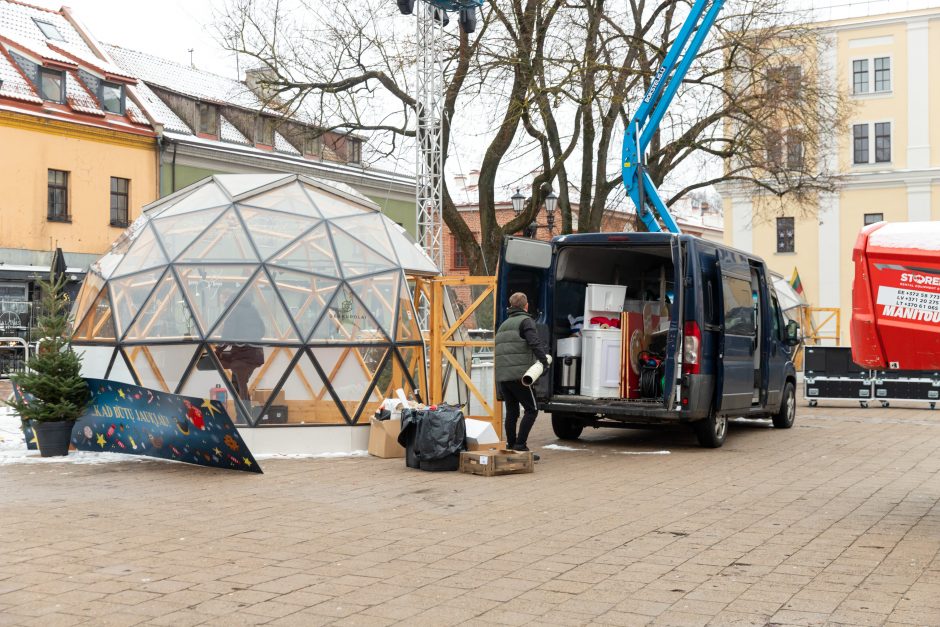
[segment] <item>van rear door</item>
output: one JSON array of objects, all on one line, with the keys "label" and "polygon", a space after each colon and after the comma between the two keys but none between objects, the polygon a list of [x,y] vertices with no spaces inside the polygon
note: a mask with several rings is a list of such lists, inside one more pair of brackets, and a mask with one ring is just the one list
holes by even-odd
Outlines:
[{"label": "van rear door", "polygon": [[[497,274],[496,328],[505,320],[510,295],[516,292],[526,293],[529,305],[529,312],[534,318],[539,334],[551,354],[552,345],[550,334],[551,308],[551,268],[553,264],[553,247],[550,243],[522,237],[505,237],[501,253]],[[547,374],[542,376],[534,386],[537,400],[547,400],[551,394],[552,370]]]},{"label": "van rear door", "polygon": [[671,410],[676,408],[677,401],[683,394],[681,387],[683,334],[684,329],[685,295],[684,278],[686,274],[685,261],[687,256],[683,254],[682,242],[677,235],[671,238],[670,245],[674,271],[674,298],[671,307],[667,346],[667,352],[664,366],[663,389],[663,397],[665,408]]},{"label": "van rear door", "polygon": [[721,327],[718,364],[718,408],[723,414],[740,410],[743,415],[751,406],[754,388],[754,355],[757,345],[754,298],[752,294],[750,268],[747,258],[734,251],[719,248],[717,266],[720,276],[719,287],[719,316]]}]

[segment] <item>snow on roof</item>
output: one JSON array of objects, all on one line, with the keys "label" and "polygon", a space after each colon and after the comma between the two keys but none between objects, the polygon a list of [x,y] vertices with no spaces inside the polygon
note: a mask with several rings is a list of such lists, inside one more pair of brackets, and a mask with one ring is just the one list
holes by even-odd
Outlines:
[{"label": "snow on roof", "polygon": [[16,68],[5,54],[0,53],[0,96],[4,96],[38,104],[42,101],[35,93],[33,88]]},{"label": "snow on roof", "polygon": [[221,141],[248,145],[252,145],[252,142],[246,137],[224,116],[220,114],[220,137]]},{"label": "snow on roof", "polygon": [[940,221],[922,222],[910,222],[888,223],[877,229],[869,236],[869,246],[898,249],[903,248],[932,251],[940,251]]},{"label": "snow on roof", "polygon": [[134,88],[138,97],[143,101],[145,105],[152,113],[158,122],[162,124],[167,131],[178,133],[191,135],[192,131],[149,87],[145,82],[139,81]]},{"label": "snow on roof", "polygon": [[279,133],[275,131],[275,138],[274,147],[276,151],[294,155],[300,155],[302,154]]},{"label": "snow on roof", "polygon": [[[59,12],[9,0],[0,0],[0,32],[9,37],[18,41],[27,40],[39,45],[40,49],[48,49],[45,42],[68,45],[78,50],[83,50],[85,55],[94,56],[79,33],[74,28],[70,22]],[[63,40],[54,40],[48,39],[38,25],[37,21],[44,22],[52,25],[61,36]],[[50,54],[61,56],[50,50]]]},{"label": "snow on roof", "polygon": [[193,97],[208,102],[232,105],[253,110],[265,109],[264,104],[245,84],[239,81],[200,70],[159,57],[145,53],[109,44],[103,44],[106,50],[119,66],[139,79],[168,90]]}]

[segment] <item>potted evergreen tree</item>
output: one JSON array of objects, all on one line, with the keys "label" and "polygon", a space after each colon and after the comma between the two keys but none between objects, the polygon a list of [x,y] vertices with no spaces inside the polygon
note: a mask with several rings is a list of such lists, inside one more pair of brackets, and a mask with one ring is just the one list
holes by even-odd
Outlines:
[{"label": "potted evergreen tree", "polygon": [[67,455],[73,425],[84,412],[90,399],[90,390],[81,375],[81,356],[72,350],[69,323],[69,302],[63,291],[67,278],[60,274],[49,281],[39,281],[43,293],[42,304],[43,310],[38,322],[39,340],[37,353],[28,363],[27,371],[10,377],[22,392],[22,398],[8,404],[15,409],[24,423],[31,421],[37,436],[40,452],[43,457]]}]

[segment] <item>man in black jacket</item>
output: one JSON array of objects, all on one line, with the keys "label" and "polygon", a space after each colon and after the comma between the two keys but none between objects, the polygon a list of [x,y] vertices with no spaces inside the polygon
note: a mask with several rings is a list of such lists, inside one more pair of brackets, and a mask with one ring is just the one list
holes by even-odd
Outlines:
[{"label": "man in black jacket", "polygon": [[[495,378],[506,407],[505,430],[508,448],[519,451],[528,451],[527,439],[536,419],[538,411],[535,397],[531,387],[523,384],[521,380],[526,371],[538,360],[547,371],[550,361],[546,348],[539,337],[535,322],[527,312],[529,306],[525,293],[518,292],[510,295],[508,317],[500,326],[495,335]],[[525,410],[517,433],[516,428],[521,406]]]}]

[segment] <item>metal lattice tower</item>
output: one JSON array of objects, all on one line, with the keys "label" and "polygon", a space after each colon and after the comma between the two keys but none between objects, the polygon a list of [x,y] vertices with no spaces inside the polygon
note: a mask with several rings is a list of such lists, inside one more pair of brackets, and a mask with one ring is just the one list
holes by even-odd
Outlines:
[{"label": "metal lattice tower", "polygon": [[437,9],[428,2],[419,2],[414,11],[417,17],[417,50],[418,60],[416,84],[417,138],[417,167],[416,176],[417,224],[419,241],[427,254],[443,271],[443,220],[442,216],[443,194],[443,106],[444,90],[443,43],[443,24],[435,16]]}]

